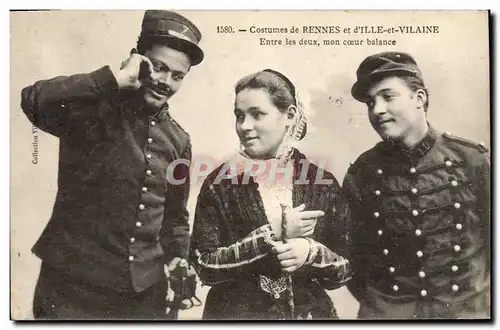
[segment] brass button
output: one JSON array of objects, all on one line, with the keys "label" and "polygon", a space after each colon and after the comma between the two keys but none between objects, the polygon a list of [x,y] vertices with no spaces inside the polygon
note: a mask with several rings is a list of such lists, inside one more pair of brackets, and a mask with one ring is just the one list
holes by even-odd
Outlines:
[{"label": "brass button", "polygon": [[395,292],[399,290],[399,287],[396,285],[393,286],[393,291],[395,291]]},{"label": "brass button", "polygon": [[376,190],[375,193],[375,195],[380,196],[381,194],[380,190]]},{"label": "brass button", "polygon": [[148,143],[152,143],[153,141],[153,139],[152,138],[148,138],[147,141]]},{"label": "brass button", "polygon": [[457,225],[456,223],[456,228],[457,230],[461,230],[463,228],[462,224],[458,223]]},{"label": "brass button", "polygon": [[129,261],[133,261],[134,260],[134,256],[129,256],[128,259]]},{"label": "brass button", "polygon": [[411,190],[412,194],[417,194],[418,192],[417,188],[412,188]]},{"label": "brass button", "polygon": [[145,205],[144,204],[140,204],[139,207],[140,210],[144,210],[145,209]]},{"label": "brass button", "polygon": [[412,213],[413,216],[418,216],[419,214],[418,210],[413,210]]},{"label": "brass button", "polygon": [[458,285],[454,284],[456,285],[452,285],[452,290],[455,292],[459,290],[459,289]]},{"label": "brass button", "polygon": [[415,235],[417,236],[421,236],[422,232],[420,229],[416,229],[415,231]]},{"label": "brass button", "polygon": [[381,169],[377,169],[377,173],[378,175],[382,175],[383,174],[383,170]]},{"label": "brass button", "polygon": [[380,237],[383,233],[383,231],[379,229],[377,232]]},{"label": "brass button", "polygon": [[420,258],[423,256],[423,252],[419,250],[419,251],[416,252],[417,257]]},{"label": "brass button", "polygon": [[151,159],[152,158],[151,154],[147,154],[146,157],[147,159]]},{"label": "brass button", "polygon": [[394,273],[395,272],[395,268],[393,267],[389,267],[389,271],[390,273]]},{"label": "brass button", "polygon": [[452,166],[452,162],[449,160],[448,159],[445,163],[445,164],[447,167],[451,167]]},{"label": "brass button", "polygon": [[411,169],[410,167],[410,173],[414,174],[415,172],[416,174],[416,170],[413,166]]},{"label": "brass button", "polygon": [[142,190],[143,192],[147,192],[147,187],[142,187]]},{"label": "brass button", "polygon": [[134,243],[135,242],[135,238],[133,237],[131,237],[130,240],[131,243]]},{"label": "brass button", "polygon": [[424,271],[419,271],[419,277],[421,278],[425,278],[426,274]]},{"label": "brass button", "polygon": [[452,269],[453,272],[457,272],[459,269],[457,265],[453,265],[451,269]]},{"label": "brass button", "polygon": [[456,180],[452,180],[451,183],[451,184],[453,187],[457,187],[458,186],[458,182]]},{"label": "brass button", "polygon": [[136,226],[139,227],[143,226],[142,225],[142,223],[140,222],[136,222]]},{"label": "brass button", "polygon": [[154,126],[156,126],[156,122],[155,121],[151,121],[151,125]]},{"label": "brass button", "polygon": [[455,252],[459,252],[461,249],[462,248],[458,245],[456,245],[455,244],[454,249]]},{"label": "brass button", "polygon": [[427,295],[427,291],[425,290],[421,290],[421,293],[420,293],[422,297],[425,297]]},{"label": "brass button", "polygon": [[374,212],[375,219],[376,217],[377,219],[380,215],[379,212]]},{"label": "brass button", "polygon": [[146,173],[148,176],[152,174],[152,171],[148,169],[146,172]]},{"label": "brass button", "polygon": [[384,249],[383,252],[384,255],[388,255],[389,251],[386,249]]}]

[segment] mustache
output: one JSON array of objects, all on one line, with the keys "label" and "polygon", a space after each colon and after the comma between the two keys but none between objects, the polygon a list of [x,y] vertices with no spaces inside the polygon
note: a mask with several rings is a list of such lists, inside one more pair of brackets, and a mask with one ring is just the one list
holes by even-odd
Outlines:
[{"label": "mustache", "polygon": [[169,96],[173,93],[172,92],[171,88],[167,85],[162,83],[156,83],[150,78],[149,78],[145,80],[144,86],[150,89],[151,89],[157,93],[165,96]]}]

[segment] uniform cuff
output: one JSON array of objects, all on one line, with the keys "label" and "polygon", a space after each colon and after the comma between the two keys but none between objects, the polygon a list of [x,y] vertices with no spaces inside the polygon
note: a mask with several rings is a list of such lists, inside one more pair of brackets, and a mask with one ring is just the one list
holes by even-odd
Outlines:
[{"label": "uniform cuff", "polygon": [[103,93],[106,93],[118,90],[118,85],[116,80],[109,66],[105,66],[91,73],[90,75],[95,82],[98,87],[99,91]]}]

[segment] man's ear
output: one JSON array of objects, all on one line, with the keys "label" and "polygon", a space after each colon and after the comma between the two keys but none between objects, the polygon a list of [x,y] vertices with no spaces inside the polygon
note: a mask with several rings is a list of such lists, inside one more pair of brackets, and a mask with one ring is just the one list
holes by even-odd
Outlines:
[{"label": "man's ear", "polygon": [[427,96],[426,92],[422,89],[420,89],[416,91],[417,103],[417,107],[419,108],[423,108],[427,101]]}]

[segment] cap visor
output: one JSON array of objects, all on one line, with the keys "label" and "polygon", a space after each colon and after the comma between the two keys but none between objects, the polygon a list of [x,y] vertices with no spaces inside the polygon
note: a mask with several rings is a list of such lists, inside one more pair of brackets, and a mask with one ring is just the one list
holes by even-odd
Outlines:
[{"label": "cap visor", "polygon": [[375,72],[358,80],[351,89],[351,95],[357,100],[364,103],[366,102],[368,90],[376,83],[384,78],[394,76],[416,76],[416,72],[406,70],[398,69],[391,69],[378,72]]}]

